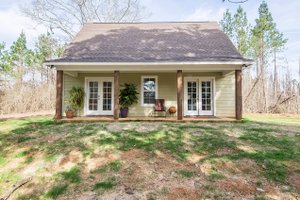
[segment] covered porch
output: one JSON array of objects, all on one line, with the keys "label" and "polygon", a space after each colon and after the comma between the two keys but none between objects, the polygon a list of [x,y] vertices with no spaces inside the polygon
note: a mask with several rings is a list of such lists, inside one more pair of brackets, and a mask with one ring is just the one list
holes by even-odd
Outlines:
[{"label": "covered porch", "polygon": [[[242,120],[242,108],[241,81],[242,83],[241,71],[242,67],[240,63],[222,63],[216,64],[193,64],[182,67],[173,64],[157,66],[141,65],[120,66],[116,67],[112,65],[104,67],[99,72],[99,66],[74,66],[66,68],[63,66],[56,66],[57,70],[57,81],[56,110],[55,119],[68,122],[79,121],[112,121],[114,120],[127,121],[225,121]],[[157,85],[155,85],[156,90],[155,98],[165,99],[167,109],[171,106],[176,106],[176,114],[165,117],[153,117],[150,113],[154,106],[144,104],[143,93],[143,78],[153,79]],[[79,116],[72,119],[68,119],[64,118],[65,101],[68,91],[73,84],[84,88],[86,94],[85,105]],[[90,82],[98,81],[97,86],[102,87],[106,81],[111,88],[109,109],[101,112],[92,112],[89,110]],[[120,109],[119,100],[119,92],[121,85],[128,82],[135,83],[139,89],[139,100],[138,105],[128,109],[130,114],[128,118],[119,118]],[[200,91],[204,89],[211,92],[210,97]],[[195,86],[196,97],[192,99],[193,94],[191,92]],[[104,107],[104,104],[99,105],[96,106]],[[202,99],[206,97],[206,101]],[[205,102],[207,105],[203,107]]]},{"label": "covered porch", "polygon": [[[197,117],[184,117],[180,120],[179,121],[177,117],[135,117],[119,118],[118,121],[124,122],[133,121],[158,122],[187,122],[185,123],[194,122],[231,122],[240,121],[235,118],[225,117],[205,116],[199,116]],[[77,122],[110,122],[117,121],[111,116],[81,116],[83,117],[78,116],[80,117],[76,117],[69,119],[70,118],[65,118],[63,117],[60,121],[68,123]]]}]

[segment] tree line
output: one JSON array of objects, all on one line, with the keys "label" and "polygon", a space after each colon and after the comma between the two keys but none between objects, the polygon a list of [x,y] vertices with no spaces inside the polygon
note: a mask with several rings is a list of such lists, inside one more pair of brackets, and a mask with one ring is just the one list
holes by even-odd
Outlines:
[{"label": "tree line", "polygon": [[[72,0],[66,2],[53,0],[33,0],[21,8],[22,13],[37,23],[48,27],[49,31],[36,39],[32,48],[28,47],[26,36],[23,31],[14,43],[10,46],[0,42],[0,114],[47,110],[54,109],[55,89],[55,70],[43,65],[43,61],[61,57],[66,43],[72,39],[74,35],[84,23],[91,21],[108,22],[138,21],[145,17],[145,11],[139,0],[86,0],[82,1]],[[299,103],[300,99],[300,70],[297,79],[293,78],[288,64],[285,58],[281,56],[280,52],[284,51],[287,40],[279,30],[265,1],[259,6],[257,17],[254,24],[249,23],[246,11],[241,6],[233,13],[226,9],[220,24],[225,33],[230,37],[239,52],[245,57],[253,59],[255,64],[251,67],[243,69],[243,90],[244,112],[283,113],[300,113]],[[240,0],[227,2],[240,3],[245,2]],[[65,39],[61,40],[57,35],[63,35]]]},{"label": "tree line", "polygon": [[280,32],[265,1],[263,1],[258,8],[258,14],[254,24],[251,24],[248,19],[246,11],[240,5],[234,13],[231,13],[228,9],[224,13],[220,24],[223,30],[233,42],[237,49],[244,57],[251,58],[255,64],[252,67],[243,69],[243,91],[244,111],[253,113],[299,113],[300,89],[300,77],[292,78],[288,63],[284,57],[278,56],[280,52],[284,51],[287,41],[282,32]]},{"label": "tree line", "polygon": [[41,34],[37,39],[33,48],[28,48],[28,46],[25,33],[23,31],[10,47],[6,47],[5,43],[0,43],[0,114],[11,113],[29,112],[49,110],[54,109],[55,81],[55,75],[54,70],[42,64],[46,60],[57,58],[61,56],[65,45],[60,41],[54,37],[54,34],[49,32],[45,34]]},{"label": "tree line", "polygon": [[45,34],[41,34],[34,43],[33,48],[28,48],[28,44],[26,39],[26,35],[22,32],[16,41],[9,47],[0,41],[0,114],[31,112],[49,110],[53,110],[55,101],[55,75],[54,70],[43,65],[43,61],[54,59],[61,56],[66,43],[72,40],[72,39],[84,23],[95,21],[102,22],[111,22],[138,21],[147,15],[139,0],[70,0],[66,1],[50,0],[32,0],[20,6],[20,11],[38,25],[42,25],[50,30]]}]

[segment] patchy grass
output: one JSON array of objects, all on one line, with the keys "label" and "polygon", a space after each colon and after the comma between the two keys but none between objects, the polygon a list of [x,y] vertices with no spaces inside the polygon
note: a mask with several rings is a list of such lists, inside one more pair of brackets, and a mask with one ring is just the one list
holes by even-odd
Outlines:
[{"label": "patchy grass", "polygon": [[59,196],[66,192],[67,190],[68,185],[66,184],[59,184],[54,186],[46,193],[46,197],[51,199],[55,199]]},{"label": "patchy grass", "polygon": [[245,116],[244,114],[244,119],[247,120],[257,122],[269,123],[276,124],[282,124],[289,125],[287,124],[296,125],[300,125],[300,117],[298,116],[289,115],[281,114],[272,114],[274,115],[266,114],[246,114]]},{"label": "patchy grass", "polygon": [[[270,195],[279,199],[298,199],[300,192],[300,126],[299,119],[281,116],[248,115],[242,123],[179,123],[145,122],[84,123],[56,123],[49,117],[35,117],[24,119],[4,120],[0,121],[0,195],[18,181],[26,177],[33,177],[33,181],[25,185],[13,194],[12,199],[46,199],[63,198],[88,199],[90,195],[100,195],[107,199],[115,198],[126,198],[132,194],[141,199],[145,195],[150,199],[225,199],[239,199],[243,198],[252,199],[268,199]],[[263,191],[256,191],[257,186]],[[120,197],[120,191],[125,191]]]},{"label": "patchy grass", "polygon": [[105,173],[110,171],[113,172],[119,172],[121,168],[122,165],[120,161],[113,161],[109,163],[108,164],[97,169],[90,171],[93,173]]},{"label": "patchy grass", "polygon": [[98,182],[94,185],[94,189],[100,189],[107,190],[111,189],[116,186],[116,179],[113,177],[111,177],[104,181]]},{"label": "patchy grass", "polygon": [[74,167],[72,168],[68,171],[64,172],[61,173],[62,177],[67,181],[71,182],[72,183],[76,183],[76,184],[80,183],[81,179],[80,169],[78,167]]},{"label": "patchy grass", "polygon": [[224,175],[218,172],[214,172],[210,173],[207,177],[208,180],[213,181],[221,179],[224,179],[226,177]]},{"label": "patchy grass", "polygon": [[193,177],[195,174],[195,172],[193,171],[182,169],[178,170],[175,172],[183,177],[188,178],[189,178]]}]

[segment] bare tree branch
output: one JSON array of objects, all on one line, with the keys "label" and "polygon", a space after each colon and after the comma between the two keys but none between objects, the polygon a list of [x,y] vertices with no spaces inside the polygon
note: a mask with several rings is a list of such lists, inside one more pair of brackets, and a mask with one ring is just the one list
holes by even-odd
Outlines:
[{"label": "bare tree branch", "polygon": [[59,30],[68,36],[70,39],[74,37],[75,33],[77,33],[80,27],[85,23],[90,21],[105,22],[131,22],[136,21],[143,18],[144,12],[144,8],[140,4],[140,0],[126,0],[128,1],[120,0],[60,0],[31,0],[30,4],[23,5],[21,8],[21,12],[26,16],[30,18],[38,24],[40,24],[50,28]]}]

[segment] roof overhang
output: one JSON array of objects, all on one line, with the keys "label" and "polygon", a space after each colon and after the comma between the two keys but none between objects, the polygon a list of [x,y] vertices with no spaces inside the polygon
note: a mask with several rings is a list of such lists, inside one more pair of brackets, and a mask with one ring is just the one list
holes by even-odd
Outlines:
[{"label": "roof overhang", "polygon": [[195,71],[211,71],[234,70],[249,66],[253,63],[250,61],[208,61],[206,62],[50,62],[44,63],[44,65],[54,67],[58,70],[71,71],[110,71],[114,70],[131,71],[170,71],[174,70]]}]

